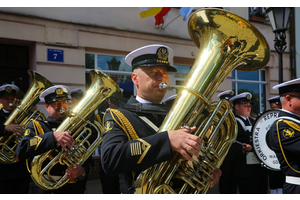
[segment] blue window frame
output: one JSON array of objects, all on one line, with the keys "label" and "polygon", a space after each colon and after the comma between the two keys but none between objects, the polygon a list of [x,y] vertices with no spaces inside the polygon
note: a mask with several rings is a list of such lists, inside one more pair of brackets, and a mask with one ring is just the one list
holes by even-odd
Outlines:
[{"label": "blue window frame", "polygon": [[256,103],[252,106],[252,113],[258,114],[265,111],[266,109],[266,83],[267,85],[265,70],[250,71],[245,71],[233,70],[232,73],[232,89],[235,93],[235,95],[239,94],[243,92],[250,92],[252,95],[252,101]]}]

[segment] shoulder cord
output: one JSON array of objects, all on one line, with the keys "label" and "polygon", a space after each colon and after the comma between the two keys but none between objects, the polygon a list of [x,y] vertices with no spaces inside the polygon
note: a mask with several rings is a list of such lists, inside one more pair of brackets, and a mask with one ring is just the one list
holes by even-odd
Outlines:
[{"label": "shoulder cord", "polygon": [[[132,125],[126,117],[119,111],[115,109],[109,109],[109,111],[113,119],[122,129],[126,134],[128,138],[128,140],[135,140],[139,138],[139,136],[137,135],[135,130]],[[133,173],[132,171],[132,177],[134,180],[135,175],[134,171]],[[107,112],[108,111],[106,111],[103,117],[103,122],[105,117],[105,116]],[[118,119],[117,121],[115,117],[115,115]],[[119,122],[120,120],[120,124]]]},{"label": "shoulder cord", "polygon": [[276,124],[277,130],[278,139],[281,151],[286,162],[290,168],[294,171],[298,173],[300,173],[300,171],[296,170],[293,168],[292,167],[287,160],[286,156],[285,156],[281,142],[280,137],[278,126],[279,122],[284,122],[294,129],[297,129],[295,130],[300,131],[300,127],[298,125],[291,121],[283,120],[285,119],[282,119],[278,120]]},{"label": "shoulder cord", "polygon": [[[126,117],[119,111],[115,109],[110,109],[109,111],[113,119],[123,130],[127,135],[129,141],[130,140],[135,140],[139,138],[139,137],[136,132],[132,125]],[[103,119],[104,118],[107,112],[106,111],[104,115]],[[117,120],[116,118],[117,116]]]},{"label": "shoulder cord", "polygon": [[[36,120],[32,119],[31,122],[32,120],[33,124],[36,135],[39,135],[44,134],[44,131],[41,126]],[[28,160],[27,158],[26,160],[26,166],[29,173],[31,173],[31,171],[29,167]],[[28,122],[25,127],[26,130],[28,124],[30,123]]]}]

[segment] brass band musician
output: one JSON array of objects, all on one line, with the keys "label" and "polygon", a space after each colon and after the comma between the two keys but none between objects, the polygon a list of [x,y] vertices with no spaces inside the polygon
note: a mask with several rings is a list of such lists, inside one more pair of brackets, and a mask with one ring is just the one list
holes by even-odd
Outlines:
[{"label": "brass band musician", "polygon": [[77,103],[81,100],[83,96],[85,91],[84,90],[80,88],[77,88],[72,90],[70,96],[71,94],[71,99],[73,106],[77,105]]},{"label": "brass band musician", "polygon": [[[24,194],[29,193],[29,188],[30,176],[27,170],[25,161],[21,161],[11,164],[0,164],[0,194]],[[5,126],[4,123],[10,114],[15,108],[15,106],[11,106],[13,103],[18,92],[19,92],[19,88],[15,85],[11,84],[7,84],[0,87],[0,102],[3,107],[0,111],[0,137],[4,136],[10,132],[13,132],[14,134],[18,134],[22,132],[22,126],[17,124],[10,124]]]},{"label": "brass band musician", "polygon": [[[101,161],[104,171],[109,175],[119,175],[120,179],[120,184],[124,183],[120,193],[134,193],[132,184],[141,170],[143,170],[157,163],[172,159],[174,151],[178,152],[185,158],[191,161],[193,155],[198,157],[201,144],[200,138],[189,133],[197,128],[195,126],[190,129],[182,129],[170,131],[166,131],[156,134],[155,127],[159,127],[163,120],[163,116],[148,113],[132,112],[122,108],[112,109],[105,115],[105,130],[101,147]],[[178,71],[173,67],[173,53],[172,49],[164,45],[148,45],[133,51],[126,56],[125,60],[128,65],[132,66],[132,80],[135,85],[137,93],[136,97],[131,97],[127,103],[129,106],[141,103],[146,106],[154,108],[159,106],[166,92],[159,89],[159,83],[163,82],[168,83],[168,72],[174,72]],[[125,120],[130,122],[137,134],[132,136],[126,132],[120,123]],[[215,169],[212,174],[212,186],[217,182],[221,174],[220,169]],[[124,116],[116,120],[115,115]]]},{"label": "brass band musician", "polygon": [[[43,153],[57,147],[57,142],[65,150],[67,150],[66,146],[71,148],[74,142],[70,132],[66,131],[56,131],[56,129],[66,117],[66,112],[61,113],[61,109],[67,110],[69,109],[70,91],[68,87],[61,85],[56,85],[45,90],[40,96],[40,100],[45,103],[46,109],[49,115],[45,121],[31,121],[27,126],[25,134],[17,148],[16,152],[20,160],[24,160]],[[35,193],[43,193],[66,194],[81,194],[85,193],[86,180],[88,175],[94,164],[91,155],[82,166],[76,164],[76,168],[67,167],[64,165],[56,165],[51,172],[53,176],[61,176],[65,173],[67,173],[67,179],[71,179],[68,183],[56,190],[44,190],[35,185],[32,192]]]},{"label": "brass band musician", "polygon": [[275,152],[280,164],[280,168],[285,176],[285,182],[283,185],[283,194],[300,194],[300,165],[299,158],[300,152],[299,150],[300,140],[300,86],[300,78],[292,80],[274,86],[273,89],[275,90],[279,90],[280,99],[282,107],[282,109],[280,110],[278,119],[274,121],[269,131],[269,144],[270,148]]},{"label": "brass band musician", "polygon": [[[232,97],[230,100],[233,104],[235,116],[237,121],[238,129],[238,134],[236,139],[239,143],[233,143],[230,150],[234,157],[233,165],[234,167],[234,177],[240,194],[267,194],[267,173],[266,169],[262,167],[257,157],[254,153],[252,146],[252,138],[251,131],[254,120],[250,117],[251,109],[251,104],[255,103],[251,101],[252,97],[250,92],[245,92]],[[240,143],[244,145],[238,144]]]}]

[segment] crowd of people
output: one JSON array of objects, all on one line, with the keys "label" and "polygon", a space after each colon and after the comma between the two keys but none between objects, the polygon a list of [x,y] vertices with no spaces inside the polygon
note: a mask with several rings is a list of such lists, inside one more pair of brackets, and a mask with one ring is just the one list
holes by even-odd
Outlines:
[{"label": "crowd of people", "polygon": [[[168,72],[177,72],[173,65],[173,50],[167,46],[154,44],[142,47],[131,52],[125,58],[126,63],[132,67],[132,81],[135,85],[136,95],[131,97],[126,103],[115,101],[109,99],[106,107],[99,118],[104,127],[102,143],[99,147],[100,159],[100,176],[103,194],[121,194],[134,193],[137,179],[141,172],[156,164],[174,159],[175,153],[180,154],[182,158],[191,161],[200,156],[202,141],[198,136],[192,134],[198,127],[183,127],[176,130],[168,130],[156,133],[170,107],[167,103],[161,103],[167,93],[159,87],[160,82],[168,83]],[[238,131],[236,140],[232,145],[220,168],[215,168],[211,171],[209,184],[211,188],[219,182],[219,194],[228,194],[300,193],[300,176],[298,156],[298,146],[300,127],[300,100],[300,78],[274,86],[273,90],[279,90],[279,97],[268,99],[271,109],[280,109],[279,119],[272,124],[267,138],[271,148],[276,154],[281,166],[281,171],[275,172],[262,166],[253,149],[252,127],[256,121],[250,116],[253,103],[250,91],[234,95],[231,90],[220,93],[218,98],[227,100],[235,116]],[[7,84],[0,87],[0,102],[3,106],[0,112],[0,138],[10,133],[19,134],[25,133],[16,149],[16,163],[8,165],[0,164],[0,193],[19,194],[25,193],[42,194],[86,194],[86,180],[95,164],[91,156],[80,165],[76,164],[72,167],[63,164],[57,165],[51,170],[51,177],[43,177],[51,182],[64,175],[69,181],[58,189],[46,189],[39,183],[30,179],[30,162],[37,156],[54,149],[58,152],[71,150],[75,141],[70,130],[56,130],[67,116],[67,112],[70,108],[70,100],[74,107],[83,96],[85,91],[81,89],[70,90],[66,85],[56,85],[48,88],[39,95],[40,102],[44,102],[48,115],[47,120],[40,120],[32,119],[25,127],[17,124],[4,125],[5,120],[16,107],[11,106],[19,90],[18,86]]]}]

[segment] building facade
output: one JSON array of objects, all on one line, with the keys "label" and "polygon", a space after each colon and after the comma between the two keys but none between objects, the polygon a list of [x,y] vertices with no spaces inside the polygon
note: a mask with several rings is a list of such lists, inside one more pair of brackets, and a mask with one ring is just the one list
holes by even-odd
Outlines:
[{"label": "building facade", "polygon": [[[25,93],[31,81],[26,71],[33,70],[41,74],[55,85],[62,84],[68,86],[72,89],[81,88],[85,89],[89,84],[88,72],[92,69],[101,70],[113,78],[124,91],[125,100],[135,93],[135,89],[131,81],[131,68],[125,64],[124,58],[131,51],[142,46],[150,44],[164,44],[174,49],[174,63],[179,72],[170,73],[169,84],[182,84],[196,58],[199,53],[197,47],[189,36],[187,23],[179,13],[179,8],[172,7],[166,16],[164,26],[160,28],[155,28],[155,17],[140,18],[139,7],[76,7],[72,8],[66,7],[62,8],[32,7],[1,7],[0,12],[0,72],[1,83],[13,83],[19,86]],[[271,88],[278,83],[278,55],[274,48],[274,34],[271,27],[265,19],[255,19],[251,14],[252,10],[247,7],[224,7],[223,9],[238,15],[249,21],[264,35],[271,49],[271,55],[269,63],[261,70],[253,72],[243,72],[234,70],[226,77],[210,101],[218,101],[217,95],[221,92],[231,89],[237,94],[245,91],[249,91],[256,95],[257,104],[254,110],[257,114],[270,108],[265,100],[279,93]],[[291,80],[290,43],[289,32],[287,32],[287,48],[283,55],[283,81]],[[43,103],[39,103],[36,108],[46,113]],[[166,97],[176,94],[176,90],[167,91]],[[196,10],[201,8],[193,8]]]},{"label": "building facade", "polygon": [[[123,60],[127,53],[144,45],[157,43],[170,46],[175,52],[174,62],[179,72],[170,74],[170,84],[179,84],[183,82],[198,53],[198,49],[191,39],[188,32],[187,21],[183,21],[183,17],[179,15],[179,8],[171,8],[165,20],[164,29],[157,29],[154,25],[154,17],[141,18],[137,7],[133,7],[63,8],[11,8],[0,8],[0,43],[4,60],[1,64],[2,76],[2,82],[14,81],[15,84],[21,83],[23,92],[26,92],[26,86],[23,82],[29,80],[25,70],[35,70],[44,76],[54,84],[64,84],[72,88],[86,88],[86,74],[91,69],[98,69],[110,75],[124,90],[125,99],[135,93],[133,85],[130,81],[131,71],[130,67]],[[249,20],[264,36],[271,48],[271,57],[269,62],[263,70],[252,74],[233,71],[220,86],[216,93],[211,100],[216,101],[217,94],[225,90],[232,89],[236,92],[246,84],[258,84],[256,91],[266,95],[259,100],[263,105],[257,112],[261,112],[268,108],[266,98],[276,95],[276,91],[272,91],[272,87],[278,83],[278,56],[273,46],[274,34],[269,24],[251,18],[251,9],[244,7],[235,7],[233,8],[222,8]],[[288,46],[283,56],[283,76],[284,81],[290,79],[289,33],[287,39]],[[166,98],[177,91],[168,91]],[[43,106],[39,103],[38,108],[44,110]],[[8,73],[11,69],[14,73]],[[253,78],[248,80],[247,76]],[[263,84],[265,88],[261,90]]]}]

